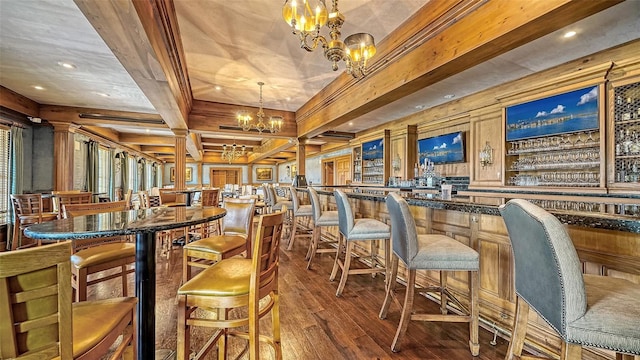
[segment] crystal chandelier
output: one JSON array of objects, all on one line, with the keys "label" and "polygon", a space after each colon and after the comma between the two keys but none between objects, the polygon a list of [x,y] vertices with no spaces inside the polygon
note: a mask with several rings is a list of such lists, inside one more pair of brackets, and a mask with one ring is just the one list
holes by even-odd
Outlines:
[{"label": "crystal chandelier", "polygon": [[233,144],[229,149],[225,143],[223,146],[223,151],[221,155],[222,159],[228,161],[229,164],[233,163],[232,162],[245,154],[246,146],[244,145],[243,144],[241,150],[238,150],[237,146],[234,142]]},{"label": "crystal chandelier", "polygon": [[[332,0],[332,11],[328,13],[324,0],[286,0],[282,11],[284,19],[291,27],[294,35],[299,35],[301,47],[310,52],[315,50],[321,43],[326,58],[333,62],[332,69],[337,70],[339,61],[344,60],[346,64],[346,71],[355,78],[360,78],[366,75],[366,65],[368,60],[375,55],[376,49],[373,36],[367,33],[356,33],[345,38],[344,43],[340,38],[340,30],[345,18],[338,10],[338,0]],[[330,31],[330,39],[328,40],[320,34],[320,28],[326,24]],[[311,2],[315,4],[314,8]]]},{"label": "crystal chandelier", "polygon": [[260,105],[259,110],[256,115],[258,120],[255,124],[251,115],[248,111],[242,111],[237,114],[237,118],[238,124],[244,131],[248,131],[254,128],[260,133],[268,129],[272,133],[281,132],[284,119],[280,116],[271,116],[266,124],[264,120],[265,114],[263,110],[263,105],[262,88],[264,84],[262,81],[257,83],[260,87]]}]

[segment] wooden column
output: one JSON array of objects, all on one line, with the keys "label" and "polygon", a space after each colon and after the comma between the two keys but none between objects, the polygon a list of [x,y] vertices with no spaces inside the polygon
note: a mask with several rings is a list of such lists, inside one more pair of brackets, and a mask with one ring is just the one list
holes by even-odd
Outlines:
[{"label": "wooden column", "polygon": [[306,157],[305,146],[304,141],[298,141],[297,150],[296,162],[297,170],[297,175],[305,175],[306,170],[305,167],[306,161]]},{"label": "wooden column", "polygon": [[248,175],[247,178],[247,184],[252,185],[253,185],[253,164],[249,163],[247,166]]},{"label": "wooden column", "polygon": [[187,131],[185,130],[175,129],[171,131],[173,131],[175,135],[175,180],[174,185],[176,189],[186,189],[186,139]]},{"label": "wooden column", "polygon": [[53,186],[54,190],[60,191],[73,190],[74,146],[74,133],[79,127],[78,125],[67,123],[50,122],[54,127],[54,182]]},{"label": "wooden column", "polygon": [[203,162],[201,161],[197,163],[198,181],[199,184],[204,187],[203,178],[204,180],[203,171]]}]

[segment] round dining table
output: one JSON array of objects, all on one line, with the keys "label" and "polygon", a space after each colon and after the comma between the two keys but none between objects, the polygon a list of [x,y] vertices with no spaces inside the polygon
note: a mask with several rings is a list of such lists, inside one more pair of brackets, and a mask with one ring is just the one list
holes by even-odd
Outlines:
[{"label": "round dining table", "polygon": [[135,277],[136,295],[138,299],[137,309],[138,323],[137,335],[138,343],[138,359],[153,359],[155,355],[155,310],[156,288],[156,245],[155,236],[156,232],[195,225],[220,219],[226,215],[226,209],[217,207],[160,207],[120,212],[111,212],[74,217],[70,219],[64,219],[33,225],[25,229],[26,236],[40,240],[44,243],[63,240],[77,240],[126,235],[135,235],[136,243]]}]

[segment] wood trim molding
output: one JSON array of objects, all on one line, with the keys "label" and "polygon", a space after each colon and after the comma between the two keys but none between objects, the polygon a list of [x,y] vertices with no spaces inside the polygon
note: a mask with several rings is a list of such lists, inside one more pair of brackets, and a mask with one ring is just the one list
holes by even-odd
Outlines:
[{"label": "wood trim molding", "polygon": [[40,117],[39,108],[39,104],[34,101],[3,86],[0,86],[0,106],[10,109],[29,116],[36,117]]}]

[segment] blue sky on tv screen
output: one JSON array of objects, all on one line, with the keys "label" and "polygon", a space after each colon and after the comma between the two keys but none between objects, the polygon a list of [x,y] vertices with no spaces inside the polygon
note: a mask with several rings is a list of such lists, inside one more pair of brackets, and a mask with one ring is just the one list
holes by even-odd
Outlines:
[{"label": "blue sky on tv screen", "polygon": [[362,144],[363,158],[365,160],[369,160],[374,159],[383,158],[383,139],[379,139],[373,141],[367,142]]},{"label": "blue sky on tv screen", "polygon": [[506,109],[507,141],[527,138],[595,129],[599,128],[598,111],[598,87],[594,86],[573,91],[509,107]]},{"label": "blue sky on tv screen", "polygon": [[459,162],[464,161],[463,134],[462,132],[456,132],[435,137],[418,140],[419,159],[421,164],[424,164],[425,157],[426,158],[435,163],[440,163]]}]

